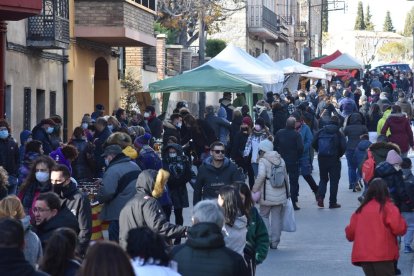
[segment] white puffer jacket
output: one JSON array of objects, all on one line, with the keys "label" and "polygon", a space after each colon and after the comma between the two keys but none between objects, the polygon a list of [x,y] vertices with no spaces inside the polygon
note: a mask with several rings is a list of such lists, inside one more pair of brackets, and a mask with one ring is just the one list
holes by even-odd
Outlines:
[{"label": "white puffer jacket", "polygon": [[[287,197],[286,196],[286,186],[289,190],[289,180],[284,160],[281,158],[280,154],[276,151],[270,151],[265,153],[263,157],[259,159],[258,174],[254,185],[251,191],[255,192],[260,191],[261,195],[259,203],[261,205],[267,206],[271,206],[283,204],[286,204]],[[270,183],[270,179],[272,170],[272,166],[273,164],[277,166],[281,165],[285,167],[285,177],[286,185],[280,188],[273,188]]]}]

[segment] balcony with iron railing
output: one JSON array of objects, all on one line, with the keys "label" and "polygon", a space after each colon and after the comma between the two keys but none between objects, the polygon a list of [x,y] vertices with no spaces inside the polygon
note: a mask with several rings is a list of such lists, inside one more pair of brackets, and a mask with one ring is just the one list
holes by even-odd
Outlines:
[{"label": "balcony with iron railing", "polygon": [[34,16],[28,18],[28,29],[27,44],[28,46],[43,49],[66,49],[69,45],[69,5],[68,0],[43,0],[43,2],[41,14]]},{"label": "balcony with iron railing", "polygon": [[295,24],[294,37],[296,41],[304,41],[307,39],[308,35],[307,26],[307,22],[299,22],[296,26]]},{"label": "balcony with iron railing", "polygon": [[262,5],[248,5],[248,31],[253,35],[261,39],[276,42],[282,42],[287,41],[288,37],[287,26],[287,19],[276,14],[272,11],[266,7]]},{"label": "balcony with iron railing", "polygon": [[127,46],[156,46],[156,39],[154,33],[154,21],[156,14],[157,4],[157,0],[74,0],[75,4],[75,37],[84,39],[98,43],[116,47]]}]

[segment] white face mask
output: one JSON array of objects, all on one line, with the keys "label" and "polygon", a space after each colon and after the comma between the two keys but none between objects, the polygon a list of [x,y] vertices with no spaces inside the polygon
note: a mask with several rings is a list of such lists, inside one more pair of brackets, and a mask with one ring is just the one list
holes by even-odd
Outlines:
[{"label": "white face mask", "polygon": [[41,182],[45,182],[49,180],[50,176],[48,172],[36,172],[35,176],[37,181]]},{"label": "white face mask", "polygon": [[375,95],[375,92],[373,91],[371,91],[371,95]]},{"label": "white face mask", "polygon": [[146,118],[150,117],[150,113],[146,112],[144,114],[144,118]]},{"label": "white face mask", "polygon": [[173,158],[177,157],[177,153],[169,153],[169,157],[172,158]]},{"label": "white face mask", "polygon": [[83,128],[81,129],[87,129],[88,127],[88,123],[82,123],[81,127]]},{"label": "white face mask", "polygon": [[182,123],[180,122],[176,124],[176,126],[177,128],[181,128],[182,127]]},{"label": "white face mask", "polygon": [[260,131],[262,129],[260,125],[256,125],[254,126],[255,130]]}]

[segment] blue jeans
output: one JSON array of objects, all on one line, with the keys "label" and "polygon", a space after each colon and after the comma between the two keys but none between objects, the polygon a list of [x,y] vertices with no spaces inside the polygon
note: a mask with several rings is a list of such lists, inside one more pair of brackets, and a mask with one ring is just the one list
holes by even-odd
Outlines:
[{"label": "blue jeans", "polygon": [[355,151],[356,150],[351,149],[347,149],[346,152],[346,156],[348,168],[349,185],[350,186],[348,187],[353,189],[358,180],[357,175],[357,171],[358,167],[356,159],[354,155]]},{"label": "blue jeans", "polygon": [[9,184],[8,191],[8,195],[16,195],[18,186],[18,178],[14,176],[9,176],[8,179]]},{"label": "blue jeans", "polygon": [[117,220],[113,220],[109,222],[108,230],[109,240],[112,241],[119,242],[119,221]]},{"label": "blue jeans", "polygon": [[299,164],[286,164],[286,167],[289,178],[290,186],[290,191],[292,202],[292,203],[296,203],[298,201],[299,191]]},{"label": "blue jeans", "polygon": [[404,236],[404,245],[407,246],[411,246],[412,242],[413,242],[414,230],[414,212],[401,212],[402,215],[406,221],[408,227],[407,230],[406,234]]},{"label": "blue jeans", "polygon": [[329,180],[330,184],[330,193],[329,204],[336,204],[337,202],[338,183],[339,183],[341,172],[341,164],[340,160],[335,160],[331,158],[323,158],[319,157],[318,159],[320,174],[320,179],[318,193],[318,197],[324,200],[327,189],[327,184]]}]

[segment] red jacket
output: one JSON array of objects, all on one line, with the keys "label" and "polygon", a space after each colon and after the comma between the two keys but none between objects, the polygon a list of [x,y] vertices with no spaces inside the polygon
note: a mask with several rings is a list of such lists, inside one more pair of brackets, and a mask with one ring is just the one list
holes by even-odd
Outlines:
[{"label": "red jacket", "polygon": [[414,147],[413,133],[411,129],[410,123],[408,119],[402,114],[390,114],[385,123],[380,133],[386,135],[388,129],[390,129],[389,143],[390,142],[397,144],[400,148],[402,153],[408,152],[410,147]]},{"label": "red jacket", "polygon": [[404,235],[407,229],[407,224],[397,208],[389,199],[380,213],[380,205],[376,200],[372,200],[365,205],[360,213],[354,213],[351,218],[350,223],[345,229],[347,239],[354,242],[352,253],[352,263],[357,266],[361,262],[392,261],[399,259],[399,250],[396,237]]}]

